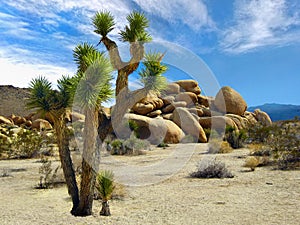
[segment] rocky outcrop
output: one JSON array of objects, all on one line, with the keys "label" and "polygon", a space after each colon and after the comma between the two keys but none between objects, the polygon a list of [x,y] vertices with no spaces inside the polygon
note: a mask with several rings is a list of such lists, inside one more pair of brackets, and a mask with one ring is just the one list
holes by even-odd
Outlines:
[{"label": "rocky outcrop", "polygon": [[[245,101],[241,95],[230,87],[225,87],[221,88],[215,97],[210,97],[201,95],[201,90],[196,81],[192,80],[180,80],[169,84],[161,96],[153,94],[153,93],[135,104],[131,110],[131,114],[138,114],[149,118],[158,119],[157,121],[163,122],[168,121],[176,123],[176,138],[166,138],[165,141],[170,141],[172,144],[174,140],[178,142],[179,129],[187,135],[191,135],[197,142],[206,142],[207,138],[203,129],[214,129],[220,132],[225,131],[226,126],[230,126],[236,129],[244,129],[260,121],[266,124],[271,124],[267,116],[260,112],[252,113],[246,111],[247,105]],[[142,136],[146,136],[149,135],[149,125],[145,126],[138,122],[143,127],[139,130]],[[153,127],[161,127],[156,125]],[[162,133],[157,130],[157,133]]]},{"label": "rocky outcrop", "polygon": [[264,125],[269,126],[273,123],[272,122],[269,116],[266,112],[261,111],[260,109],[256,109],[254,112],[254,116],[256,119],[258,121]]},{"label": "rocky outcrop", "polygon": [[218,92],[214,101],[214,105],[219,111],[224,112],[231,114],[234,114],[242,116],[245,112],[247,108],[247,105],[245,101],[241,95],[236,91],[230,87],[226,86],[227,87],[222,87],[219,92]]}]

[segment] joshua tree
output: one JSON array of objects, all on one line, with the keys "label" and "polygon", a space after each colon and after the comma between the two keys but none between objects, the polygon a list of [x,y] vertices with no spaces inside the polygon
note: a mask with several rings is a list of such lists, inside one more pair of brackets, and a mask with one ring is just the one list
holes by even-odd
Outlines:
[{"label": "joshua tree", "polygon": [[79,202],[78,188],[77,185],[69,148],[69,139],[65,120],[66,114],[66,110],[70,105],[72,101],[72,95],[69,91],[71,82],[71,78],[64,77],[58,81],[58,90],[53,90],[50,82],[46,78],[42,77],[37,78],[32,80],[30,84],[30,95],[29,100],[27,106],[32,109],[36,109],[40,113],[49,116],[54,123],[54,127],[57,138],[57,142],[59,150],[60,159],[69,194],[72,198],[73,206],[71,213],[74,214],[75,210],[78,206]]},{"label": "joshua tree", "polygon": [[[117,70],[118,74],[116,82],[116,89],[115,93],[116,97],[116,104],[112,113],[112,124],[116,133],[117,133],[122,123],[122,119],[127,110],[133,106],[134,104],[147,95],[151,89],[160,90],[164,88],[165,80],[161,75],[166,71],[166,67],[160,64],[164,54],[154,53],[150,53],[144,62],[146,68],[141,75],[142,82],[147,86],[139,90],[132,92],[129,91],[128,86],[128,78],[139,66],[140,62],[144,57],[144,43],[150,42],[152,38],[146,30],[149,26],[149,22],[144,14],[134,11],[127,16],[128,25],[120,32],[120,41],[127,42],[130,44],[130,53],[131,57],[129,61],[127,62],[122,61],[119,52],[117,44],[107,36],[114,28],[115,24],[114,19],[110,12],[104,11],[96,13],[92,20],[95,30],[93,31],[101,36],[100,40],[98,44],[103,43],[109,53],[111,63],[114,69]],[[147,66],[151,66],[151,68],[147,68]]]},{"label": "joshua tree", "polygon": [[97,127],[99,126],[98,121],[98,113],[102,102],[108,100],[113,93],[110,84],[112,68],[109,60],[92,46],[85,43],[85,44],[77,46],[74,51],[74,58],[78,65],[77,79],[80,80],[76,88],[75,101],[83,110],[85,115],[84,140],[83,149],[82,172],[80,191],[80,200],[79,205],[74,215],[83,216],[91,215],[96,175],[98,171],[98,165],[96,153]]},{"label": "joshua tree", "polygon": [[100,196],[102,200],[102,208],[100,212],[100,215],[106,216],[110,216],[111,215],[109,206],[108,201],[111,199],[114,188],[115,188],[113,178],[114,180],[114,175],[111,171],[107,170],[104,170],[99,173],[97,177],[97,184],[96,186],[98,190]]}]

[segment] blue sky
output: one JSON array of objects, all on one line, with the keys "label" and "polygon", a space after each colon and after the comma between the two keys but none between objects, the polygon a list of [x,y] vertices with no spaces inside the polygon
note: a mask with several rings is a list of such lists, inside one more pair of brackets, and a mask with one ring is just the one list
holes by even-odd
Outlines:
[{"label": "blue sky", "polygon": [[[300,0],[150,0],[93,0],[89,1],[79,0],[0,0],[0,51],[1,85],[10,84],[20,87],[27,87],[31,79],[39,75],[43,75],[54,82],[64,74],[74,75],[76,68],[72,56],[72,51],[77,44],[86,41],[97,44],[100,38],[93,31],[91,19],[95,12],[101,10],[110,10],[115,17],[117,25],[109,36],[117,41],[119,31],[126,25],[126,15],[134,9],[144,12],[150,21],[149,31],[155,41],[167,41],[190,51],[202,59],[212,72],[221,86],[229,85],[238,91],[245,99],[249,106],[275,102],[289,104],[300,104]],[[169,70],[168,78],[175,80],[180,79],[181,75],[173,70]],[[204,79],[199,81],[200,87],[207,85]]]}]

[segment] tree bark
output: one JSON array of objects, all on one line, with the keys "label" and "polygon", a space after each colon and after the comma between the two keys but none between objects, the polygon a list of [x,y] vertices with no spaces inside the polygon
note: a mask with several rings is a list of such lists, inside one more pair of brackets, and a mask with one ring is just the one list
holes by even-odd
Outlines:
[{"label": "tree bark", "polygon": [[56,133],[60,159],[64,175],[64,176],[68,190],[69,196],[70,194],[73,204],[73,208],[72,206],[71,214],[74,214],[75,210],[78,206],[79,204],[79,193],[74,169],[70,153],[69,144],[69,138],[67,135],[67,128],[64,119],[64,113],[59,119],[55,119],[54,127]]},{"label": "tree bark", "polygon": [[85,116],[86,114],[84,133],[83,159],[82,164],[82,176],[80,190],[80,200],[79,205],[75,213],[76,216],[87,216],[92,214],[92,209],[94,190],[95,186],[96,174],[98,171],[98,167],[99,165],[96,159],[96,144],[98,121],[98,110],[90,108],[86,110]]},{"label": "tree bark", "polygon": [[102,204],[102,208],[100,212],[100,215],[103,216],[110,216],[111,215],[109,206],[108,201],[103,201]]}]

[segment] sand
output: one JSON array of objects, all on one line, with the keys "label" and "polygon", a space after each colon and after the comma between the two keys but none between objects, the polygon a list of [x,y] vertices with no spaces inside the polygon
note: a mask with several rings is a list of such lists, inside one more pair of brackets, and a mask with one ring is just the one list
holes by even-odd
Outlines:
[{"label": "sand", "polygon": [[[249,169],[243,167],[246,157],[249,153],[249,149],[240,149],[228,154],[206,155],[207,144],[197,144],[193,155],[189,158],[181,160],[182,164],[179,171],[174,174],[172,166],[177,164],[181,156],[174,154],[175,148],[183,152],[193,145],[189,144],[185,145],[174,145],[166,149],[155,149],[147,154],[139,156],[124,156],[114,157],[114,164],[110,158],[104,155],[102,159],[101,168],[116,169],[116,178],[119,182],[123,177],[130,176],[127,171],[117,169],[118,165],[127,164],[143,167],[147,164],[150,169],[140,170],[138,180],[134,186],[126,186],[126,195],[124,199],[110,201],[110,205],[112,216],[108,217],[99,216],[101,204],[99,201],[94,201],[93,210],[93,215],[84,218],[72,216],[69,212],[71,208],[71,202],[64,185],[52,189],[40,190],[33,188],[40,181],[38,171],[40,164],[37,159],[21,160],[6,160],[0,161],[0,175],[5,169],[10,176],[0,178],[0,224],[56,224],[135,224],[244,224],[299,224],[300,218],[300,171],[285,171],[275,170],[270,167],[259,167],[253,172],[248,172]],[[200,179],[190,178],[189,174],[196,170],[197,162],[206,160],[215,157],[226,164],[227,168],[234,174],[234,178],[222,179]],[[159,164],[163,158],[171,156],[172,162],[161,169],[161,173],[157,172],[163,164]],[[158,168],[153,175],[151,168]],[[58,165],[59,161],[54,161],[53,166]],[[125,178],[124,183],[129,182]]]}]

